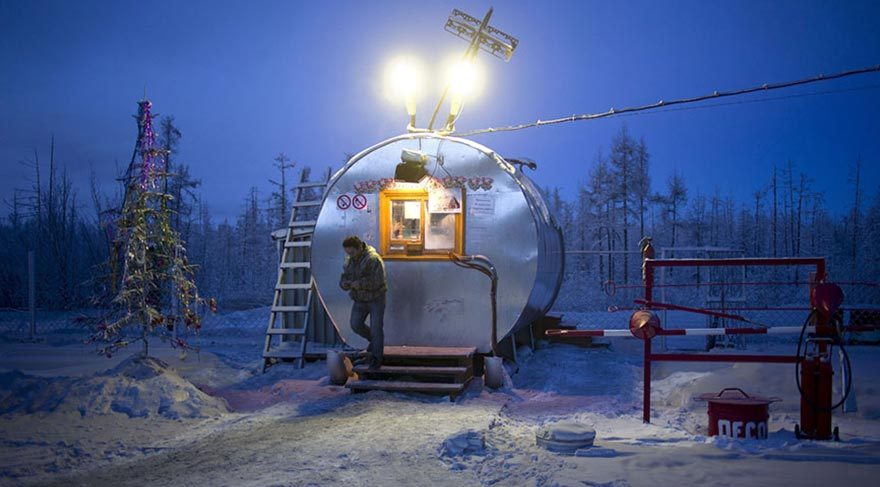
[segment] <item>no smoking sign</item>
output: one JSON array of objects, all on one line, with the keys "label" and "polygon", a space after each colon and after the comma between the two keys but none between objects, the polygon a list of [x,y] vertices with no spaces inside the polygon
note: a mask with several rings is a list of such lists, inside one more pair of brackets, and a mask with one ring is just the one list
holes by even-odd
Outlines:
[{"label": "no smoking sign", "polygon": [[342,210],[346,210],[351,206],[352,202],[351,198],[348,195],[344,194],[337,197],[337,207]]},{"label": "no smoking sign", "polygon": [[368,203],[366,197],[362,194],[357,194],[352,197],[346,194],[341,194],[337,199],[337,205],[338,209],[342,210],[346,210],[352,207],[358,210],[362,210],[366,208]]},{"label": "no smoking sign", "polygon": [[367,201],[366,197],[362,194],[356,194],[353,199],[353,205],[355,209],[362,210],[367,207]]}]

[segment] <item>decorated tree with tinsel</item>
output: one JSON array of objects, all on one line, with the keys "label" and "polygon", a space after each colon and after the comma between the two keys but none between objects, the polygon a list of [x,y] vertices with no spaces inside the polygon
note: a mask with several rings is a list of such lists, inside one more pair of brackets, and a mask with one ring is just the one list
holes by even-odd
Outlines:
[{"label": "decorated tree with tinsel", "polygon": [[135,163],[128,171],[124,201],[116,224],[114,248],[118,249],[118,255],[111,255],[111,266],[120,270],[108,313],[96,322],[90,341],[98,345],[98,351],[109,356],[133,342],[142,341],[144,356],[149,354],[149,338],[157,337],[185,350],[193,347],[176,332],[180,329],[198,331],[201,326],[200,308],[208,304],[213,312],[216,302],[212,299],[206,303],[199,295],[195,280],[195,267],[187,261],[185,244],[171,224],[171,196],[165,192],[162,182],[169,176],[166,163],[167,151],[158,147],[153,127],[152,103],[145,99],[138,102],[138,134]]}]

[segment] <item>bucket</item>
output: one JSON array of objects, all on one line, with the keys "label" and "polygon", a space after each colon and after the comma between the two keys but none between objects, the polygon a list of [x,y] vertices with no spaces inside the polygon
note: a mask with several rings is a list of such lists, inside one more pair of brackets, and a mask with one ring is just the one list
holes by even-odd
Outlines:
[{"label": "bucket", "polygon": [[503,364],[503,357],[493,357],[485,357],[484,362],[484,382],[486,386],[492,389],[498,389],[502,387],[504,379]]},{"label": "bucket", "polygon": [[779,398],[750,395],[738,388],[726,388],[717,393],[706,393],[699,396],[700,400],[708,401],[708,432],[710,436],[718,436],[749,439],[766,439],[768,434],[769,404],[782,400]]},{"label": "bucket", "polygon": [[351,375],[352,367],[351,363],[344,353],[336,350],[329,350],[326,356],[329,379],[331,384],[336,385],[345,385],[350,375]]}]

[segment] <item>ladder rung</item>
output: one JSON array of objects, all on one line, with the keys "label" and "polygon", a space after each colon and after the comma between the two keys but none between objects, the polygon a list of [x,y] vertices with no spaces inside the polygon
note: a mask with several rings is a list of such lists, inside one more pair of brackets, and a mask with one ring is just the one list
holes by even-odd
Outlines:
[{"label": "ladder rung", "polygon": [[267,330],[267,335],[304,335],[307,331],[303,328],[279,328],[277,329],[271,329]]},{"label": "ladder rung", "polygon": [[289,248],[298,247],[310,247],[311,245],[311,240],[305,240],[303,241],[286,241],[285,243],[285,247]]},{"label": "ladder rung", "polygon": [[302,358],[302,354],[298,351],[292,350],[276,350],[272,351],[267,351],[263,353],[263,357],[266,358],[295,359]]},{"label": "ladder rung", "polygon": [[271,309],[272,312],[304,312],[309,310],[309,306],[282,306],[273,306]]},{"label": "ladder rung", "polygon": [[313,200],[311,201],[302,201],[294,202],[292,206],[295,207],[308,207],[321,206],[323,202],[322,200]]},{"label": "ladder rung", "polygon": [[284,283],[286,284],[280,284],[276,285],[276,290],[307,290],[311,288],[311,283],[301,284],[298,283],[294,284]]},{"label": "ladder rung", "polygon": [[280,267],[283,268],[294,268],[292,269],[299,268],[310,268],[310,262],[282,262],[284,263],[280,263]]},{"label": "ladder rung", "polygon": [[310,182],[305,182],[297,183],[296,188],[310,188],[326,186],[328,183],[325,181]]},{"label": "ladder rung", "polygon": [[313,226],[317,225],[315,220],[307,220],[305,221],[296,221],[290,222],[290,227],[302,227]]}]

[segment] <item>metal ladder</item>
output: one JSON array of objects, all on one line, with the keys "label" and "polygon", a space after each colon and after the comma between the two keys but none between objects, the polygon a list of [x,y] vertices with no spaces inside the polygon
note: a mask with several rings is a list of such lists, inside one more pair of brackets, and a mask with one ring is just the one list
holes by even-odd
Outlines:
[{"label": "metal ladder", "polygon": [[[307,208],[320,207],[330,178],[329,170],[325,180],[320,182],[307,181],[308,173],[304,170],[300,182],[294,189],[295,196],[280,259],[272,306],[268,322],[263,353],[263,373],[272,365],[287,362],[297,362],[300,368],[304,367],[308,337],[308,330],[315,288],[311,272],[311,239],[316,224],[317,212],[305,211],[307,219],[301,220],[301,212]],[[314,199],[304,199],[308,190],[320,190],[321,194]]]}]

